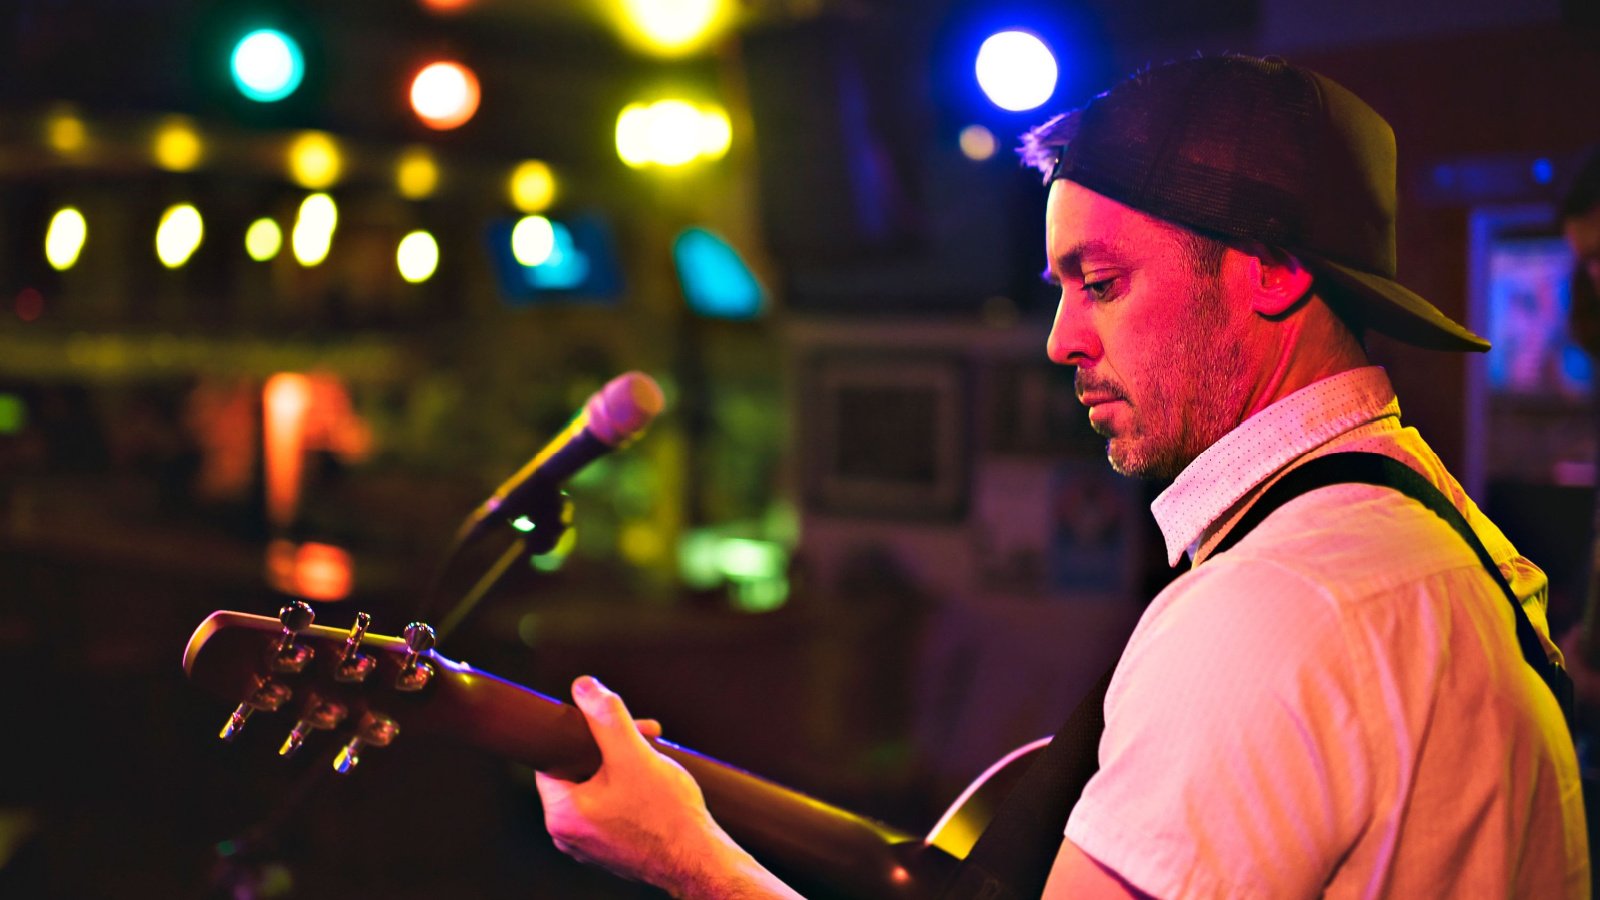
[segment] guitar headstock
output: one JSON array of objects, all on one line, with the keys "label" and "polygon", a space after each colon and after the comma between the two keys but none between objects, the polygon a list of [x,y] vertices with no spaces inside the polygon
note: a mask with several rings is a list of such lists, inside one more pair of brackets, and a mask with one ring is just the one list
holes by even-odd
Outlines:
[{"label": "guitar headstock", "polygon": [[600,757],[579,711],[537,692],[444,657],[433,650],[434,631],[422,622],[405,626],[400,637],[369,633],[370,617],[361,612],[347,629],[315,625],[310,607],[297,601],[284,607],[277,618],[227,611],[214,612],[197,627],[186,648],[183,662],[188,678],[235,706],[218,736],[231,742],[253,719],[270,716],[284,737],[279,753],[290,757],[329,731],[341,745],[332,766],[345,773],[358,764],[364,749],[389,745],[403,730],[410,735],[433,735],[485,749],[560,776],[579,780],[596,771]]},{"label": "guitar headstock", "polygon": [[[238,704],[219,732],[219,738],[232,742],[254,714],[288,712],[295,717],[278,752],[285,757],[295,755],[318,731],[348,734],[332,765],[342,774],[357,766],[366,748],[387,746],[401,731],[401,721],[425,706],[438,671],[460,667],[433,653],[434,633],[425,623],[410,623],[399,638],[368,633],[371,617],[362,611],[347,630],[315,625],[311,607],[297,600],[280,609],[279,619],[220,610],[203,621],[189,641],[184,654],[184,669],[192,681]],[[418,719],[425,729],[429,721],[424,715]]]}]

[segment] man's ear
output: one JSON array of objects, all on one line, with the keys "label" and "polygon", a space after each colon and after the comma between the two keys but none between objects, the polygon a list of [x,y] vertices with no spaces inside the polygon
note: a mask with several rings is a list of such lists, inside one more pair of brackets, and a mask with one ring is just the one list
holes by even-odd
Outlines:
[{"label": "man's ear", "polygon": [[1256,247],[1247,252],[1254,258],[1252,293],[1252,310],[1269,318],[1276,318],[1287,313],[1308,296],[1312,289],[1314,278],[1308,269],[1292,254],[1274,248]]}]

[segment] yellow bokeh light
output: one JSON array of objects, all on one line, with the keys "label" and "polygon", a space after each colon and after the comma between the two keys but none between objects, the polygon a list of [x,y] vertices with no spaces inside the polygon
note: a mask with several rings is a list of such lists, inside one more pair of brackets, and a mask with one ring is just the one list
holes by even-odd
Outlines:
[{"label": "yellow bokeh light", "polygon": [[77,262],[87,238],[86,220],[79,210],[69,206],[59,210],[53,215],[47,230],[45,245],[46,259],[54,269],[63,271],[72,267]]},{"label": "yellow bokeh light", "polygon": [[296,260],[302,265],[308,267],[316,266],[325,260],[331,248],[331,243],[337,224],[337,208],[332,198],[325,193],[316,193],[309,196],[302,202],[291,235],[291,246]]},{"label": "yellow bokeh light", "polygon": [[512,230],[511,241],[513,256],[519,264],[530,267],[544,264],[555,250],[555,234],[551,222],[543,216],[534,215],[522,218]]},{"label": "yellow bokeh light", "polygon": [[647,137],[654,161],[661,165],[670,167],[686,164],[699,155],[701,144],[701,119],[699,111],[685,100],[662,100],[652,105]]},{"label": "yellow bokeh light", "polygon": [[731,146],[732,140],[731,124],[725,111],[718,107],[713,106],[700,110],[700,154],[710,159],[719,159],[726,155]]},{"label": "yellow bokeh light", "polygon": [[88,142],[88,127],[73,109],[61,107],[49,115],[45,125],[46,140],[49,146],[58,153],[65,155],[75,155],[86,149]]},{"label": "yellow bokeh light", "polygon": [[511,202],[518,211],[531,214],[542,212],[550,207],[554,200],[556,188],[553,172],[547,164],[538,160],[528,160],[519,164],[512,172],[508,186]]},{"label": "yellow bokeh light", "polygon": [[438,244],[432,235],[422,229],[408,233],[399,243],[396,254],[397,267],[404,281],[415,284],[428,280],[436,271],[440,257]]},{"label": "yellow bokeh light", "polygon": [[163,265],[169,268],[177,268],[187,263],[203,240],[203,220],[198,210],[192,204],[179,204],[168,208],[163,214],[157,229],[155,242],[157,255]]},{"label": "yellow bokeh light", "polygon": [[623,0],[622,6],[624,14],[622,21],[625,34],[645,49],[664,55],[679,55],[689,53],[703,46],[727,16],[725,0]]},{"label": "yellow bokeh light", "polygon": [[311,190],[323,190],[335,184],[341,175],[343,164],[341,151],[336,141],[330,136],[321,132],[304,132],[291,143],[288,154],[289,173],[296,183]]},{"label": "yellow bokeh light", "polygon": [[637,168],[652,164],[667,167],[682,166],[698,158],[717,159],[726,154],[731,145],[732,132],[728,114],[715,104],[700,108],[682,99],[664,99],[649,104],[631,103],[618,115],[616,142],[619,158],[630,167]]},{"label": "yellow bokeh light", "polygon": [[652,161],[649,139],[650,108],[641,103],[631,103],[623,109],[619,115],[616,131],[616,145],[619,156],[626,165],[635,168],[641,167]]},{"label": "yellow bokeh light", "polygon": [[620,529],[618,537],[618,550],[629,562],[639,565],[654,563],[665,556],[667,547],[657,527],[647,522],[629,522]]},{"label": "yellow bokeh light", "polygon": [[997,149],[997,142],[995,137],[989,129],[982,125],[976,124],[969,126],[962,130],[959,136],[959,145],[964,155],[968,158],[975,161],[984,161],[993,157]]},{"label": "yellow bokeh light", "polygon": [[169,116],[158,126],[154,136],[152,148],[154,158],[158,166],[168,171],[185,172],[194,169],[201,161],[204,151],[204,144],[192,121],[183,116]]},{"label": "yellow bokeh light", "polygon": [[264,217],[253,221],[245,234],[245,244],[248,255],[257,262],[263,262],[273,259],[281,251],[282,241],[282,230],[273,219]]},{"label": "yellow bokeh light", "polygon": [[431,196],[437,188],[440,175],[439,168],[431,151],[424,147],[411,147],[403,151],[396,165],[396,185],[402,196],[412,200],[420,200]]}]

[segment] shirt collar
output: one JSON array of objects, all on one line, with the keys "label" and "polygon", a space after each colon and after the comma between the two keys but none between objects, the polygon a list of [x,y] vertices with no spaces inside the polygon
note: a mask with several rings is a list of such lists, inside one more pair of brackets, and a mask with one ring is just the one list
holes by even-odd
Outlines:
[{"label": "shirt collar", "polygon": [[1185,552],[1194,553],[1208,527],[1260,484],[1298,457],[1348,431],[1387,416],[1399,417],[1399,405],[1391,384],[1382,367],[1372,366],[1342,372],[1300,389],[1251,416],[1196,457],[1154,501],[1151,509],[1164,537],[1170,566],[1177,564]]}]

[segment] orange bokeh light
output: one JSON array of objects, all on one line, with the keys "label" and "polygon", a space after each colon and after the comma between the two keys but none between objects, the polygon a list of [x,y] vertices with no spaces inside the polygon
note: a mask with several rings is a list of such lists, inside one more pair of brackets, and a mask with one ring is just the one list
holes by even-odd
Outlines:
[{"label": "orange bokeh light", "polygon": [[480,89],[478,79],[471,69],[455,61],[441,61],[430,64],[419,71],[412,83],[410,97],[412,108],[425,125],[437,130],[446,130],[458,127],[470,120],[477,110],[480,99]]},{"label": "orange bokeh light", "polygon": [[291,541],[279,539],[269,543],[266,555],[266,573],[269,584],[278,591],[310,600],[329,602],[341,600],[349,596],[353,585],[353,561],[348,551],[332,545],[315,542],[307,542],[297,545]]}]

